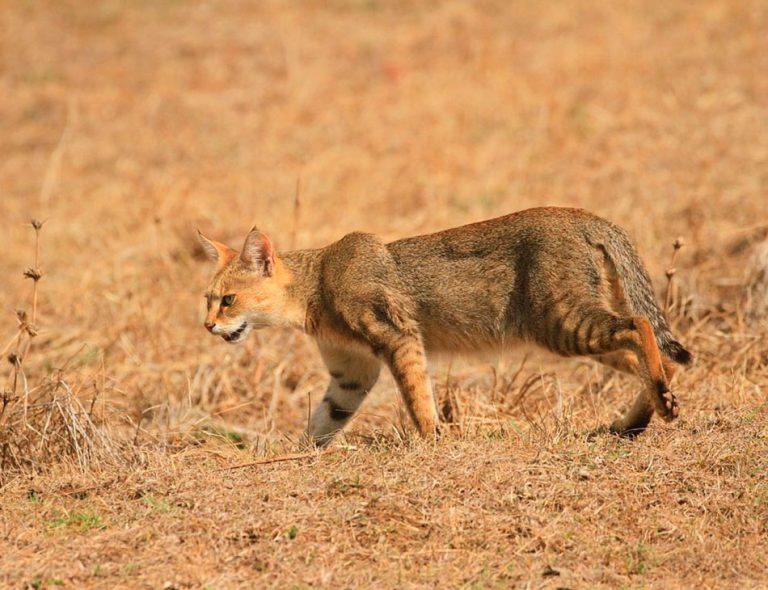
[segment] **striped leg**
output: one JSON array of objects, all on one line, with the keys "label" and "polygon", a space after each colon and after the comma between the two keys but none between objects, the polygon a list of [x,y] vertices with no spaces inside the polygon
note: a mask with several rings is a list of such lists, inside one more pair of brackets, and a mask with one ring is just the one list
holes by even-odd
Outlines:
[{"label": "striped leg", "polygon": [[622,317],[600,309],[584,312],[585,321],[580,322],[572,340],[573,344],[568,352],[593,356],[603,363],[625,372],[637,375],[644,383],[644,389],[627,412],[610,426],[611,431],[624,436],[634,436],[644,431],[655,411],[666,421],[674,420],[679,412],[678,401],[669,388],[669,381],[674,371],[671,360],[662,356],[657,344],[653,329],[648,319],[642,316]]},{"label": "striped leg", "polygon": [[662,356],[657,344],[653,329],[648,319],[642,316],[635,316],[631,320],[634,330],[630,330],[630,335],[626,337],[631,349],[635,351],[640,362],[641,376],[645,378],[647,395],[656,412],[666,421],[670,421],[676,418],[679,413],[678,401],[669,388],[669,376],[665,374],[665,367]]},{"label": "striped leg", "polygon": [[[647,385],[645,389],[637,396],[632,405],[622,417],[615,419],[608,430],[623,437],[634,437],[642,433],[649,423],[654,412],[654,404],[653,399],[659,394],[655,385],[649,389]],[[595,358],[600,362],[623,372],[636,375],[642,377],[642,371],[636,355],[628,352],[619,352]],[[674,361],[666,357],[662,356],[663,373],[668,383],[675,373]]]},{"label": "striped leg", "polygon": [[353,351],[320,344],[320,352],[331,376],[331,380],[321,403],[312,414],[309,427],[309,435],[318,446],[326,446],[338,432],[342,430],[377,381],[380,370],[380,362],[373,356],[362,351]]},{"label": "striped leg", "polygon": [[407,409],[420,434],[425,437],[436,437],[438,430],[438,416],[431,384],[427,369],[425,350],[420,336],[417,331],[404,329],[391,321],[381,319],[382,314],[364,314],[363,331],[373,349],[387,364],[397,384]]},{"label": "striped leg", "polygon": [[[573,332],[573,337],[562,336],[554,342],[573,342],[568,348],[560,347],[560,349],[551,346],[556,352],[594,356],[609,356],[619,359],[615,353],[622,352],[631,353],[634,358],[627,370],[636,374],[644,381],[648,404],[667,422],[678,416],[678,401],[669,389],[669,383],[664,371],[663,362],[650,321],[642,316],[622,317],[601,309],[583,310],[584,319]],[[638,404],[638,411],[642,409]]]},{"label": "striped leg", "polygon": [[[669,383],[664,371],[664,364],[651,323],[646,317],[621,315],[598,306],[579,306],[578,302],[562,298],[544,314],[545,320],[534,335],[540,343],[554,352],[565,355],[612,356],[619,352],[631,353],[634,357],[632,371],[644,381],[648,405],[667,422],[678,416],[678,401],[669,389]],[[641,401],[636,406],[639,421],[641,416],[647,413]]]},{"label": "striped leg", "polygon": [[[647,392],[647,385],[637,396],[632,405],[623,415],[612,422],[608,431],[623,437],[632,438],[642,433],[648,425],[654,413],[654,406],[651,397],[656,392]],[[594,357],[601,363],[623,372],[642,377],[641,371],[637,357],[634,353],[625,351]]]},{"label": "striped leg", "polygon": [[402,338],[393,349],[386,352],[386,361],[402,395],[407,409],[420,434],[425,437],[433,437],[437,434],[438,420],[434,396],[429,376],[427,371],[426,358],[422,343],[419,338]]}]

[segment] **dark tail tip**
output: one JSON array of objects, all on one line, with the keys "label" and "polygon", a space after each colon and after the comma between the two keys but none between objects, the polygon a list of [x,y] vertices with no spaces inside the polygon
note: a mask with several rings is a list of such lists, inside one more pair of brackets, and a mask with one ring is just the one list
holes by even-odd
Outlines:
[{"label": "dark tail tip", "polygon": [[687,365],[691,364],[693,360],[693,355],[678,342],[673,340],[670,344],[667,351],[670,357],[678,364]]}]

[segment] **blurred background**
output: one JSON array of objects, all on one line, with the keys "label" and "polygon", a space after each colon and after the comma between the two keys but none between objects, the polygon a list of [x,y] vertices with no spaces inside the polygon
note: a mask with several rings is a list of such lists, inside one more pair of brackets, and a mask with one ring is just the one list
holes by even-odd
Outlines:
[{"label": "blurred background", "polygon": [[[35,242],[29,219],[45,220],[41,235],[38,332],[25,366],[29,376],[65,365],[83,382],[97,378],[121,415],[171,433],[184,421],[225,420],[260,438],[300,431],[309,393],[319,400],[325,377],[312,343],[300,335],[267,330],[241,348],[230,348],[201,329],[203,291],[211,271],[195,244],[195,227],[237,248],[253,223],[271,235],[279,250],[322,246],[356,229],[393,239],[467,223],[538,205],[583,206],[626,227],[635,237],[662,298],[674,239],[687,241],[677,258],[670,312],[677,329],[699,354],[702,370],[762,333],[760,244],[768,232],[768,3],[758,1],[577,2],[341,0],[324,1],[139,1],[8,0],[0,8],[0,216],[4,241],[0,253],[0,334],[4,344],[16,333],[16,308],[29,309],[32,283],[21,271],[33,265]],[[608,412],[578,400],[588,382],[595,396],[616,386],[591,365],[563,360],[572,367],[561,380],[576,409],[602,420]],[[395,421],[398,400],[387,380],[359,423]],[[487,389],[499,368],[453,372],[462,390]],[[710,382],[698,388],[697,405],[716,407],[722,392]],[[763,351],[749,370],[766,372]],[[542,407],[553,405],[542,387]]]}]

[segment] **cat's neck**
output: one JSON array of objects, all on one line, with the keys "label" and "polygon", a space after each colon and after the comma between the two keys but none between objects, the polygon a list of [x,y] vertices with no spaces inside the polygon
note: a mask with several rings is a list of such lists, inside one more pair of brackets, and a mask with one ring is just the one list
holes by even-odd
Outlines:
[{"label": "cat's neck", "polygon": [[285,287],[287,302],[292,311],[291,324],[298,329],[307,330],[307,324],[311,322],[312,308],[319,295],[320,273],[322,249],[308,249],[306,250],[298,250],[281,253],[278,257],[286,274],[286,282]]}]

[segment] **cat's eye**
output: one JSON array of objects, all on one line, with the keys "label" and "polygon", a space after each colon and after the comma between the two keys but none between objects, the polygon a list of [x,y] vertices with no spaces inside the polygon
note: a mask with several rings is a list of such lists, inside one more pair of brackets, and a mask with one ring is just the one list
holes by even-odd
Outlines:
[{"label": "cat's eye", "polygon": [[229,295],[224,295],[221,300],[221,307],[228,307],[232,305],[234,303],[235,299],[235,295],[231,294],[227,294]]}]

